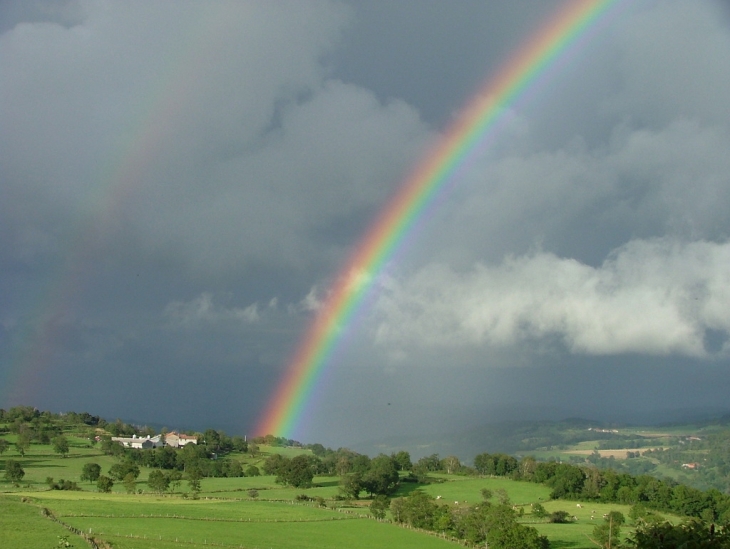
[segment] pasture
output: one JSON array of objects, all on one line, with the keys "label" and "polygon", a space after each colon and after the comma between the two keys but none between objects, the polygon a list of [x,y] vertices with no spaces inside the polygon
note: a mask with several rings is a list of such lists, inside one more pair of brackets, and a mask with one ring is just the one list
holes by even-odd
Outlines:
[{"label": "pasture", "polygon": [[[49,446],[31,445],[24,458],[11,449],[3,457],[20,461],[26,473],[19,486],[0,481],[0,529],[3,533],[3,548],[52,547],[66,534],[75,547],[84,547],[87,543],[61,525],[44,516],[40,510],[47,509],[62,523],[111,544],[116,549],[139,549],[187,547],[300,548],[435,548],[457,547],[457,543],[434,534],[405,528],[392,523],[373,519],[367,509],[368,499],[350,502],[339,499],[339,477],[315,477],[313,487],[304,489],[284,487],[276,483],[273,476],[203,479],[200,499],[190,499],[185,481],[173,493],[154,494],[145,483],[150,471],[143,467],[136,487],[141,493],[127,494],[121,483],[116,483],[111,493],[98,493],[94,484],[80,481],[82,467],[89,462],[99,463],[105,474],[117,460],[102,454],[86,440],[72,437],[71,451],[66,458],[54,454]],[[497,490],[504,490],[513,505],[522,509],[521,522],[534,527],[549,538],[554,548],[587,549],[594,547],[590,539],[593,528],[610,509],[628,514],[628,506],[585,504],[580,509],[575,502],[549,500],[550,488],[536,484],[517,482],[502,478],[478,478],[456,475],[434,474],[435,483],[426,485],[402,483],[395,497],[403,497],[418,488],[451,507],[475,504],[482,500],[481,490],[488,487],[493,493],[492,501],[497,502]],[[570,524],[552,524],[531,514],[532,503],[542,503],[548,512],[564,510],[578,518]],[[271,448],[262,446],[258,456],[232,455],[245,464],[261,464],[270,453],[297,454],[305,451],[293,448]],[[45,477],[76,481],[84,491],[49,490]],[[295,500],[301,494],[325,499],[326,506]],[[249,489],[259,492],[254,499],[249,494]]]}]

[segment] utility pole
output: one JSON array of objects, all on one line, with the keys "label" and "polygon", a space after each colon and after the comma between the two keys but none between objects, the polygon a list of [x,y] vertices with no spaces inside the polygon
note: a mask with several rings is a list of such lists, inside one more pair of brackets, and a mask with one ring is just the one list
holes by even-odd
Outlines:
[{"label": "utility pole", "polygon": [[609,514],[609,532],[608,549],[611,549],[612,535],[612,514]]}]

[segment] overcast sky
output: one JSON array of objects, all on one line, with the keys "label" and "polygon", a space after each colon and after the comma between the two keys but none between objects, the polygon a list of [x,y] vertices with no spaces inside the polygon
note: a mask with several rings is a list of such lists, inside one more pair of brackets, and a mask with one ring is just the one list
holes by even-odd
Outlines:
[{"label": "overcast sky", "polygon": [[[485,80],[562,2],[556,0],[171,2],[23,1],[0,3],[0,407],[25,404],[55,411],[73,410],[182,427],[221,427],[233,434],[250,433],[331,281],[375,215]],[[593,37],[531,102],[515,112],[495,143],[471,163],[404,253],[391,264],[361,322],[348,333],[348,343],[324,377],[295,438],[337,447],[383,436],[471,426],[496,419],[581,417],[603,419],[669,418],[675,410],[730,408],[730,19],[725,1],[634,1],[612,24]]]}]

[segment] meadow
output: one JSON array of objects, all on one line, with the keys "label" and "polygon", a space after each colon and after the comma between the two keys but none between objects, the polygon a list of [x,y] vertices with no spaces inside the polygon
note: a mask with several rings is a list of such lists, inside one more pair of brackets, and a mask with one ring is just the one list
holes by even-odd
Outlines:
[{"label": "meadow", "polygon": [[[137,484],[138,493],[128,495],[119,482],[110,493],[100,493],[92,483],[80,481],[83,464],[90,462],[100,463],[104,472],[115,463],[114,459],[103,455],[81,438],[72,438],[72,450],[66,458],[54,455],[48,446],[32,445],[24,457],[13,455],[2,456],[21,462],[26,474],[19,486],[0,482],[1,523],[4,548],[56,547],[61,536],[67,536],[75,547],[87,546],[81,538],[43,514],[45,508],[61,523],[91,536],[102,544],[119,549],[233,547],[252,549],[274,548],[348,548],[352,549],[386,547],[433,549],[459,546],[457,542],[429,533],[374,519],[367,508],[370,500],[343,501],[338,497],[339,477],[315,477],[313,487],[304,489],[281,487],[272,476],[203,479],[199,499],[191,499],[184,482],[175,493],[155,494],[140,480]],[[418,487],[447,506],[468,505],[481,501],[481,489],[504,490],[514,505],[523,508],[522,522],[535,527],[550,539],[552,547],[588,549],[595,546],[589,539],[597,520],[611,509],[628,514],[628,506],[587,504],[578,509],[575,502],[549,500],[550,490],[545,486],[499,478],[482,478],[434,473],[436,483]],[[542,503],[548,512],[564,510],[578,518],[569,524],[552,524],[531,515],[532,503]],[[45,482],[48,476],[77,482],[83,491],[50,490]],[[289,456],[306,450],[262,447],[260,456],[237,456],[250,463],[260,462],[270,453],[286,451]],[[407,496],[417,485],[403,482],[394,497]],[[326,507],[296,498],[302,495],[324,498]],[[147,479],[150,470],[143,468],[140,479]],[[257,497],[251,497],[248,490],[257,490]]]},{"label": "meadow", "polygon": [[[110,493],[99,493],[95,483],[80,480],[86,463],[98,463],[105,475],[118,460],[105,454],[89,440],[88,434],[69,428],[63,431],[69,442],[69,453],[63,457],[53,452],[52,445],[32,443],[22,456],[15,447],[15,435],[8,433],[2,436],[10,445],[0,459],[3,469],[6,459],[17,460],[26,473],[19,483],[13,485],[0,476],[0,546],[4,549],[35,547],[47,548],[58,547],[66,536],[75,548],[88,546],[78,533],[93,537],[101,547],[132,549],[187,547],[235,547],[251,549],[298,548],[440,548],[460,546],[459,542],[432,532],[419,531],[392,522],[389,512],[384,520],[376,520],[368,510],[371,499],[349,500],[343,498],[338,476],[315,476],[311,488],[282,487],[272,475],[226,478],[202,478],[200,493],[191,493],[187,481],[182,481],[163,494],[155,493],[146,482],[152,469],[143,467],[131,494],[122,482],[116,482]],[[402,482],[393,497],[406,497],[418,488],[450,508],[461,508],[482,502],[482,489],[492,490],[492,502],[505,495],[520,514],[519,522],[534,527],[549,539],[552,548],[589,549],[596,546],[591,539],[594,528],[609,511],[619,511],[628,517],[630,507],[625,505],[587,503],[550,499],[551,488],[538,484],[514,481],[503,477],[478,477],[456,474],[430,473],[431,484]],[[261,469],[268,456],[278,453],[288,458],[312,451],[298,447],[267,446],[261,443],[256,454],[231,452],[225,458],[239,461],[244,469],[253,464]],[[580,441],[576,446],[544,451],[565,460],[576,452],[591,453],[600,441]],[[564,511],[574,518],[569,524],[556,524],[532,514],[532,507],[541,503],[547,512]],[[76,482],[81,491],[52,490],[47,481],[48,477]],[[624,526],[623,537],[631,533],[631,527]],[[655,433],[658,441],[667,434]]]}]

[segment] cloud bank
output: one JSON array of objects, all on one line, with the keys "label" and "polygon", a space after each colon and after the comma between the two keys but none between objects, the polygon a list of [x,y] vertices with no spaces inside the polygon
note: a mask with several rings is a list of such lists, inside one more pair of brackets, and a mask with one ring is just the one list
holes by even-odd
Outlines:
[{"label": "cloud bank", "polygon": [[465,272],[457,272],[446,265],[430,265],[404,280],[389,281],[375,307],[377,315],[376,340],[382,345],[458,348],[465,345],[511,346],[556,338],[572,353],[591,354],[639,353],[653,355],[678,354],[705,358],[715,353],[727,354],[727,345],[711,350],[706,347],[707,331],[721,332],[725,341],[730,333],[730,319],[726,312],[730,304],[730,244],[705,242],[682,243],[666,239],[634,240],[614,251],[602,265],[594,267],[544,251],[508,259],[495,267],[479,264]]}]

